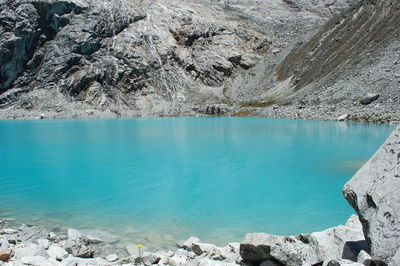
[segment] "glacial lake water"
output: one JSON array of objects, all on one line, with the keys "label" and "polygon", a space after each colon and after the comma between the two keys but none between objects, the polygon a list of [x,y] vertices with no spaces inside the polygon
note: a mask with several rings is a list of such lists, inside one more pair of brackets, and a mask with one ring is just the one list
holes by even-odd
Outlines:
[{"label": "glacial lake water", "polygon": [[199,236],[201,240],[222,245],[230,241],[240,241],[247,232],[266,232],[276,234],[289,234],[308,233],[344,223],[353,212],[342,195],[342,186],[375,152],[393,130],[395,126],[356,123],[305,121],[253,118],[134,118],[130,119],[7,121],[0,121],[0,217],[14,217],[24,222],[44,225],[53,230],[63,230],[70,226],[79,229],[99,229],[108,231],[123,237],[126,241],[151,246],[167,246],[192,235]]}]

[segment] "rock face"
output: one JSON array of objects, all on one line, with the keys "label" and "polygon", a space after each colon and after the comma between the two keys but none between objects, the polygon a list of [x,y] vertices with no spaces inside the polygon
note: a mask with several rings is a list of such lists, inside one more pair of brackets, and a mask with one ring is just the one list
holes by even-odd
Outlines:
[{"label": "rock face", "polygon": [[392,258],[400,247],[400,142],[400,127],[397,127],[388,139],[376,153],[356,174],[344,187],[344,194],[346,198],[358,214],[363,225],[365,237],[371,248],[371,255],[373,259],[383,261],[388,264]]},{"label": "rock face", "polygon": [[167,114],[175,110],[182,112],[194,105],[215,104],[238,101],[243,96],[229,89],[234,82],[242,83],[242,77],[259,63],[267,53],[276,55],[290,47],[297,38],[311,33],[333,15],[349,7],[355,0],[308,1],[304,0],[288,1],[279,0],[263,1],[199,1],[184,0],[162,1],[109,1],[69,0],[65,1],[35,0],[22,1],[2,0],[0,7],[0,108],[25,111],[34,111],[47,117],[71,113],[75,109],[82,110],[81,116],[86,115],[84,110],[92,109],[110,112],[117,116],[129,111],[141,114]]}]

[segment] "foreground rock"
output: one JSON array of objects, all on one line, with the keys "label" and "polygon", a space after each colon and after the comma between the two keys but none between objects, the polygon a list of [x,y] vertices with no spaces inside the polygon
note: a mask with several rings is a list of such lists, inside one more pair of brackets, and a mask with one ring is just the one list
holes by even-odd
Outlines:
[{"label": "foreground rock", "polygon": [[252,234],[247,234],[240,246],[240,253],[244,261],[252,263],[263,263],[267,265],[274,263],[278,265],[314,265],[320,263],[328,263],[335,260],[346,259],[355,263],[361,250],[369,251],[362,230],[362,226],[357,216],[351,216],[345,226],[339,226],[309,235],[285,236],[278,236],[260,233]]},{"label": "foreground rock", "polygon": [[[27,228],[37,231],[38,227],[19,225],[14,227],[9,223],[2,223],[0,218],[0,228],[3,232],[0,236],[0,265],[12,266],[17,265],[27,265],[36,266],[50,265],[54,266],[65,265],[159,265],[227,266],[246,265],[278,266],[285,265],[291,266],[298,265],[363,265],[373,265],[378,262],[369,255],[369,249],[362,230],[362,226],[357,216],[353,215],[348,220],[346,225],[342,225],[308,235],[286,236],[279,236],[257,233],[247,234],[242,243],[230,243],[223,247],[201,242],[198,238],[192,237],[181,243],[177,249],[153,251],[139,245],[131,244],[127,246],[117,243],[116,237],[105,232],[93,230],[82,230],[68,229],[66,233],[56,234],[52,232],[32,242],[28,240],[13,241],[13,239],[27,239],[23,234],[32,235]],[[399,260],[398,255],[393,263]]]},{"label": "foreground rock", "polygon": [[371,247],[371,254],[373,259],[382,261],[389,264],[400,247],[400,147],[400,127],[397,127],[389,138],[377,152],[356,174],[344,187],[344,195],[348,201],[358,213],[363,226],[366,239]]}]

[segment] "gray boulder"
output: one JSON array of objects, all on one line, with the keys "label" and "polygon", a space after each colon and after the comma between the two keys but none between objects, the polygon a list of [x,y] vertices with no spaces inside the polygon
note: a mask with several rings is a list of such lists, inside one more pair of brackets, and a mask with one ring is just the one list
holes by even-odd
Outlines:
[{"label": "gray boulder", "polygon": [[47,251],[47,255],[48,253],[49,257],[55,260],[60,261],[68,257],[68,253],[62,248],[56,245],[51,245]]},{"label": "gray boulder", "polygon": [[367,105],[378,99],[380,95],[376,93],[368,93],[364,98],[360,100],[360,103],[364,105]]},{"label": "gray boulder", "polygon": [[65,250],[69,253],[77,257],[88,258],[92,258],[94,254],[94,249],[89,246],[90,242],[88,238],[83,235],[78,231],[74,229],[68,229],[67,235],[68,237],[64,245]]},{"label": "gray boulder", "polygon": [[355,175],[344,187],[344,194],[347,200],[359,215],[362,224],[365,237],[371,248],[371,255],[373,259],[389,263],[399,248],[400,246],[400,146],[400,127],[397,127],[387,140],[375,154]]},{"label": "gray boulder", "polygon": [[38,245],[31,243],[28,244],[24,246],[15,248],[14,251],[14,256],[16,259],[20,259],[27,256],[38,256],[47,257],[47,253],[46,253],[45,249]]},{"label": "gray boulder", "polygon": [[48,234],[48,231],[45,229],[38,226],[31,226],[23,224],[22,224],[19,229],[18,240],[25,243],[32,242],[32,243],[39,239],[45,238]]},{"label": "gray boulder", "polygon": [[311,246],[309,236],[304,235],[292,236],[278,236],[261,233],[255,233],[251,234],[247,234],[241,243],[240,248],[240,254],[243,260],[248,261],[255,261],[276,260],[285,265],[299,265],[308,264],[313,265],[321,262],[321,260],[315,249]]},{"label": "gray boulder", "polygon": [[336,227],[330,228],[321,232],[316,232],[312,233],[310,237],[312,245],[323,261],[329,261],[335,259],[347,258],[356,261],[358,254],[361,249],[367,249],[368,247],[365,242],[365,240],[362,229],[362,226],[356,215],[352,215],[347,222],[345,226],[341,225]]},{"label": "gray boulder", "polygon": [[157,264],[161,259],[161,257],[157,254],[148,252],[144,252],[143,254],[135,259],[135,263],[138,264],[142,264],[146,265]]}]

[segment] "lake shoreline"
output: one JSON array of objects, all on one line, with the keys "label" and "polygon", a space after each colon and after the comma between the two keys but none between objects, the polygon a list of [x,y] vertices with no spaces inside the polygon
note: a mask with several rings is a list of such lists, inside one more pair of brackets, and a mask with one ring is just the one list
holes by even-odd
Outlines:
[{"label": "lake shoreline", "polygon": [[299,106],[295,105],[283,106],[251,107],[229,107],[225,105],[216,104],[203,107],[184,107],[176,109],[168,109],[161,111],[152,111],[144,112],[141,110],[106,110],[71,108],[65,108],[68,110],[31,110],[19,109],[12,107],[5,109],[0,109],[0,120],[27,120],[50,119],[75,119],[98,118],[139,118],[162,117],[241,117],[254,117],[303,120],[336,121],[386,123],[400,124],[400,112],[394,109],[390,110],[379,110],[366,106],[357,106],[353,108],[347,108],[331,106]]},{"label": "lake shoreline", "polygon": [[[153,264],[164,265],[219,265],[223,266],[246,265],[258,265],[261,259],[267,265],[284,265],[277,261],[284,259],[280,253],[274,257],[265,254],[265,246],[259,246],[261,240],[278,244],[283,241],[287,248],[295,250],[300,249],[306,251],[308,257],[298,258],[295,262],[291,261],[287,265],[292,265],[300,260],[318,261],[343,261],[352,262],[347,259],[354,259],[355,255],[350,250],[344,260],[338,252],[332,251],[328,253],[319,247],[324,244],[333,249],[342,250],[348,241],[365,241],[362,231],[362,226],[357,216],[352,215],[345,225],[341,225],[321,232],[291,236],[279,236],[260,233],[247,234],[241,243],[228,243],[222,247],[218,247],[214,244],[204,243],[195,237],[191,237],[185,241],[177,243],[175,248],[155,250],[150,250],[140,243],[135,243],[124,245],[119,242],[119,238],[101,230],[79,231],[71,228],[64,232],[55,233],[36,225],[28,225],[9,218],[0,218],[0,265],[71,265],[149,265]],[[334,235],[336,240],[332,239],[330,235]],[[341,239],[338,243],[337,239]]]}]

